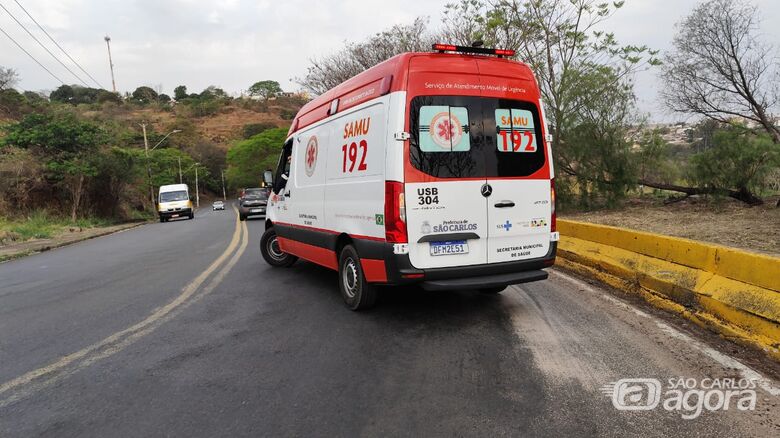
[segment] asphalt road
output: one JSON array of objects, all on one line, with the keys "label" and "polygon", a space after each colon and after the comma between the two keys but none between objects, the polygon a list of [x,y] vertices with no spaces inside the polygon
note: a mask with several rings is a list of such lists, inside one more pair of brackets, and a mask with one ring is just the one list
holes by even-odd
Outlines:
[{"label": "asphalt road", "polygon": [[[778,436],[780,432],[780,395],[776,368],[763,358],[621,296],[554,270],[548,281],[512,287],[497,297],[468,292],[430,293],[414,288],[384,290],[376,310],[354,314],[342,306],[335,273],[302,261],[287,269],[271,269],[261,259],[258,246],[263,221],[236,222],[235,213],[201,210],[195,220],[153,224],[0,265],[0,437],[165,436],[412,436]],[[664,410],[629,411],[617,410],[601,386],[626,378],[676,379],[759,377],[755,410],[705,410],[693,420],[681,417],[696,411],[691,398],[691,411]]]}]

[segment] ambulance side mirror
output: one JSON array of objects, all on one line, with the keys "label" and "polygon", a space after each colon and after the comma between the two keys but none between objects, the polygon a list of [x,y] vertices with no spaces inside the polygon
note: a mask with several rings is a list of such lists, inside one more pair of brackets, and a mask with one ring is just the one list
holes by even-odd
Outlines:
[{"label": "ambulance side mirror", "polygon": [[272,186],[273,184],[273,172],[270,170],[266,170],[263,174],[263,180],[266,186]]}]

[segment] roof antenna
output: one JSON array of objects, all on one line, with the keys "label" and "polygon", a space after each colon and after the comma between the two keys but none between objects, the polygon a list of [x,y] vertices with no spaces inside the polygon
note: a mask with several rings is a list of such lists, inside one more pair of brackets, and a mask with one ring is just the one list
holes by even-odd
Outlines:
[{"label": "roof antenna", "polygon": [[484,45],[484,41],[480,40],[475,40],[477,41],[472,42],[471,47],[472,47],[476,48],[481,47]]}]

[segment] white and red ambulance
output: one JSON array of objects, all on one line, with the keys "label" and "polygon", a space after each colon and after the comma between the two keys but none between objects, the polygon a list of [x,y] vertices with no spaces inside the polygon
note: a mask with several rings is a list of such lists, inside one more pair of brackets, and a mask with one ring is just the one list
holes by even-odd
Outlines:
[{"label": "white and red ambulance", "polygon": [[515,55],[512,51],[436,44],[432,53],[405,53],[394,57],[346,81],[305,105],[295,117],[275,173],[266,171],[265,180],[273,185],[261,247],[263,257],[272,266],[289,266],[299,258],[339,271],[340,290],[348,307],[355,310],[371,306],[376,298],[376,286],[418,283],[426,290],[474,289],[497,294],[508,285],[546,279],[543,269],[554,264],[557,239],[552,155],[538,85],[528,65],[505,58]]}]

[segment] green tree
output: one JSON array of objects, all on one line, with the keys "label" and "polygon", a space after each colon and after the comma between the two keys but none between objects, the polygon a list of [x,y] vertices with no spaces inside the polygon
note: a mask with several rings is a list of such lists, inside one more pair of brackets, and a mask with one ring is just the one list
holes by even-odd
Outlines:
[{"label": "green tree", "polygon": [[119,104],[124,103],[121,97],[118,93],[110,92],[106,90],[99,90],[97,98],[97,103],[111,102]]},{"label": "green tree", "polygon": [[147,86],[140,86],[132,93],[132,97],[137,101],[143,104],[145,104],[156,101],[158,97],[158,93],[153,89]]},{"label": "green tree", "polygon": [[635,98],[633,90],[629,84],[618,86],[604,86],[604,84],[614,84],[619,72],[610,67],[603,66],[588,72],[577,79],[583,86],[583,93],[592,88],[601,90],[600,94],[590,95],[587,107],[583,107],[567,133],[566,152],[560,159],[559,175],[568,176],[567,184],[560,184],[560,199],[564,202],[576,202],[585,207],[592,207],[602,202],[611,205],[618,204],[637,183],[637,158],[632,150],[632,144],[628,139],[629,128],[637,120],[633,117]]},{"label": "green tree", "polygon": [[78,119],[75,115],[68,113],[54,114],[32,114],[25,117],[19,122],[5,127],[6,136],[2,141],[2,145],[35,150],[44,162],[48,179],[52,180],[58,187],[69,195],[71,206],[71,220],[76,220],[84,192],[86,180],[98,174],[95,161],[100,145],[106,141],[105,132],[95,123]]},{"label": "green tree", "polygon": [[[698,115],[719,123],[730,124],[734,119],[750,121],[752,131],[765,133],[780,148],[780,127],[772,117],[772,112],[780,101],[780,89],[776,85],[780,72],[780,64],[776,60],[775,48],[761,39],[759,25],[762,12],[746,0],[709,0],[698,5],[678,26],[678,32],[674,39],[674,48],[665,58],[663,98],[672,110],[684,113]],[[730,168],[735,157],[710,154],[708,158],[716,161],[704,167],[699,163],[697,176],[710,175],[711,181],[697,180],[706,186],[687,189],[711,189],[724,183],[723,178],[705,171],[701,172],[704,168]],[[755,163],[742,162],[742,169],[762,169],[769,154],[753,154],[752,140],[743,142],[748,150],[736,156],[741,160],[755,158]],[[736,187],[741,196],[732,196],[752,204],[763,202],[751,192],[751,186],[743,181],[732,180],[730,187]],[[780,207],[780,199],[776,205]]]},{"label": "green tree", "polygon": [[202,91],[198,97],[202,99],[209,100],[215,99],[222,100],[226,100],[230,98],[226,92],[222,89],[216,86],[212,85]]},{"label": "green tree", "polygon": [[[149,160],[152,176],[152,184],[155,188],[162,185],[179,183],[179,162],[181,162],[181,167],[183,174],[183,183],[192,184],[194,190],[194,166],[196,162],[191,156],[180,150],[172,148],[164,148],[151,151],[149,155]],[[204,172],[199,172],[199,178],[204,178],[207,176]],[[139,150],[139,156],[143,156],[143,151]]]},{"label": "green tree", "polygon": [[138,199],[146,199],[146,190],[145,169],[143,162],[136,149],[132,149],[116,147],[111,147],[103,149],[95,158],[94,163],[96,171],[90,185],[90,196],[97,212],[101,212],[113,218],[120,216],[120,207],[123,200],[128,198],[127,191],[134,187],[138,188]]},{"label": "green tree", "polygon": [[180,85],[174,88],[174,99],[178,101],[185,99],[188,97],[187,91],[187,87],[184,85]]},{"label": "green tree", "polygon": [[226,177],[231,188],[259,186],[264,170],[275,168],[284,142],[287,135],[287,128],[275,128],[267,130],[248,139],[240,141],[232,146],[227,152],[227,167]]},{"label": "green tree", "polygon": [[751,204],[760,204],[761,200],[757,195],[765,191],[768,185],[768,177],[773,169],[780,167],[780,146],[776,144],[768,133],[756,134],[741,126],[727,126],[715,132],[712,139],[712,147],[691,157],[688,169],[690,182],[706,193],[735,198]]},{"label": "green tree", "polygon": [[0,114],[6,113],[12,116],[16,115],[22,112],[26,105],[25,104],[31,102],[23,95],[11,87],[4,90],[0,90]]},{"label": "green tree", "polygon": [[279,83],[275,81],[271,80],[264,80],[255,83],[249,87],[248,91],[251,96],[261,97],[262,99],[266,99],[274,97],[281,93],[283,91]]},{"label": "green tree", "polygon": [[43,95],[37,92],[31,91],[26,91],[22,94],[28,102],[33,103],[41,103],[46,101],[46,99],[45,95]]},{"label": "green tree", "polygon": [[50,93],[49,97],[51,101],[66,103],[70,103],[74,96],[73,87],[64,84],[59,87]]}]

